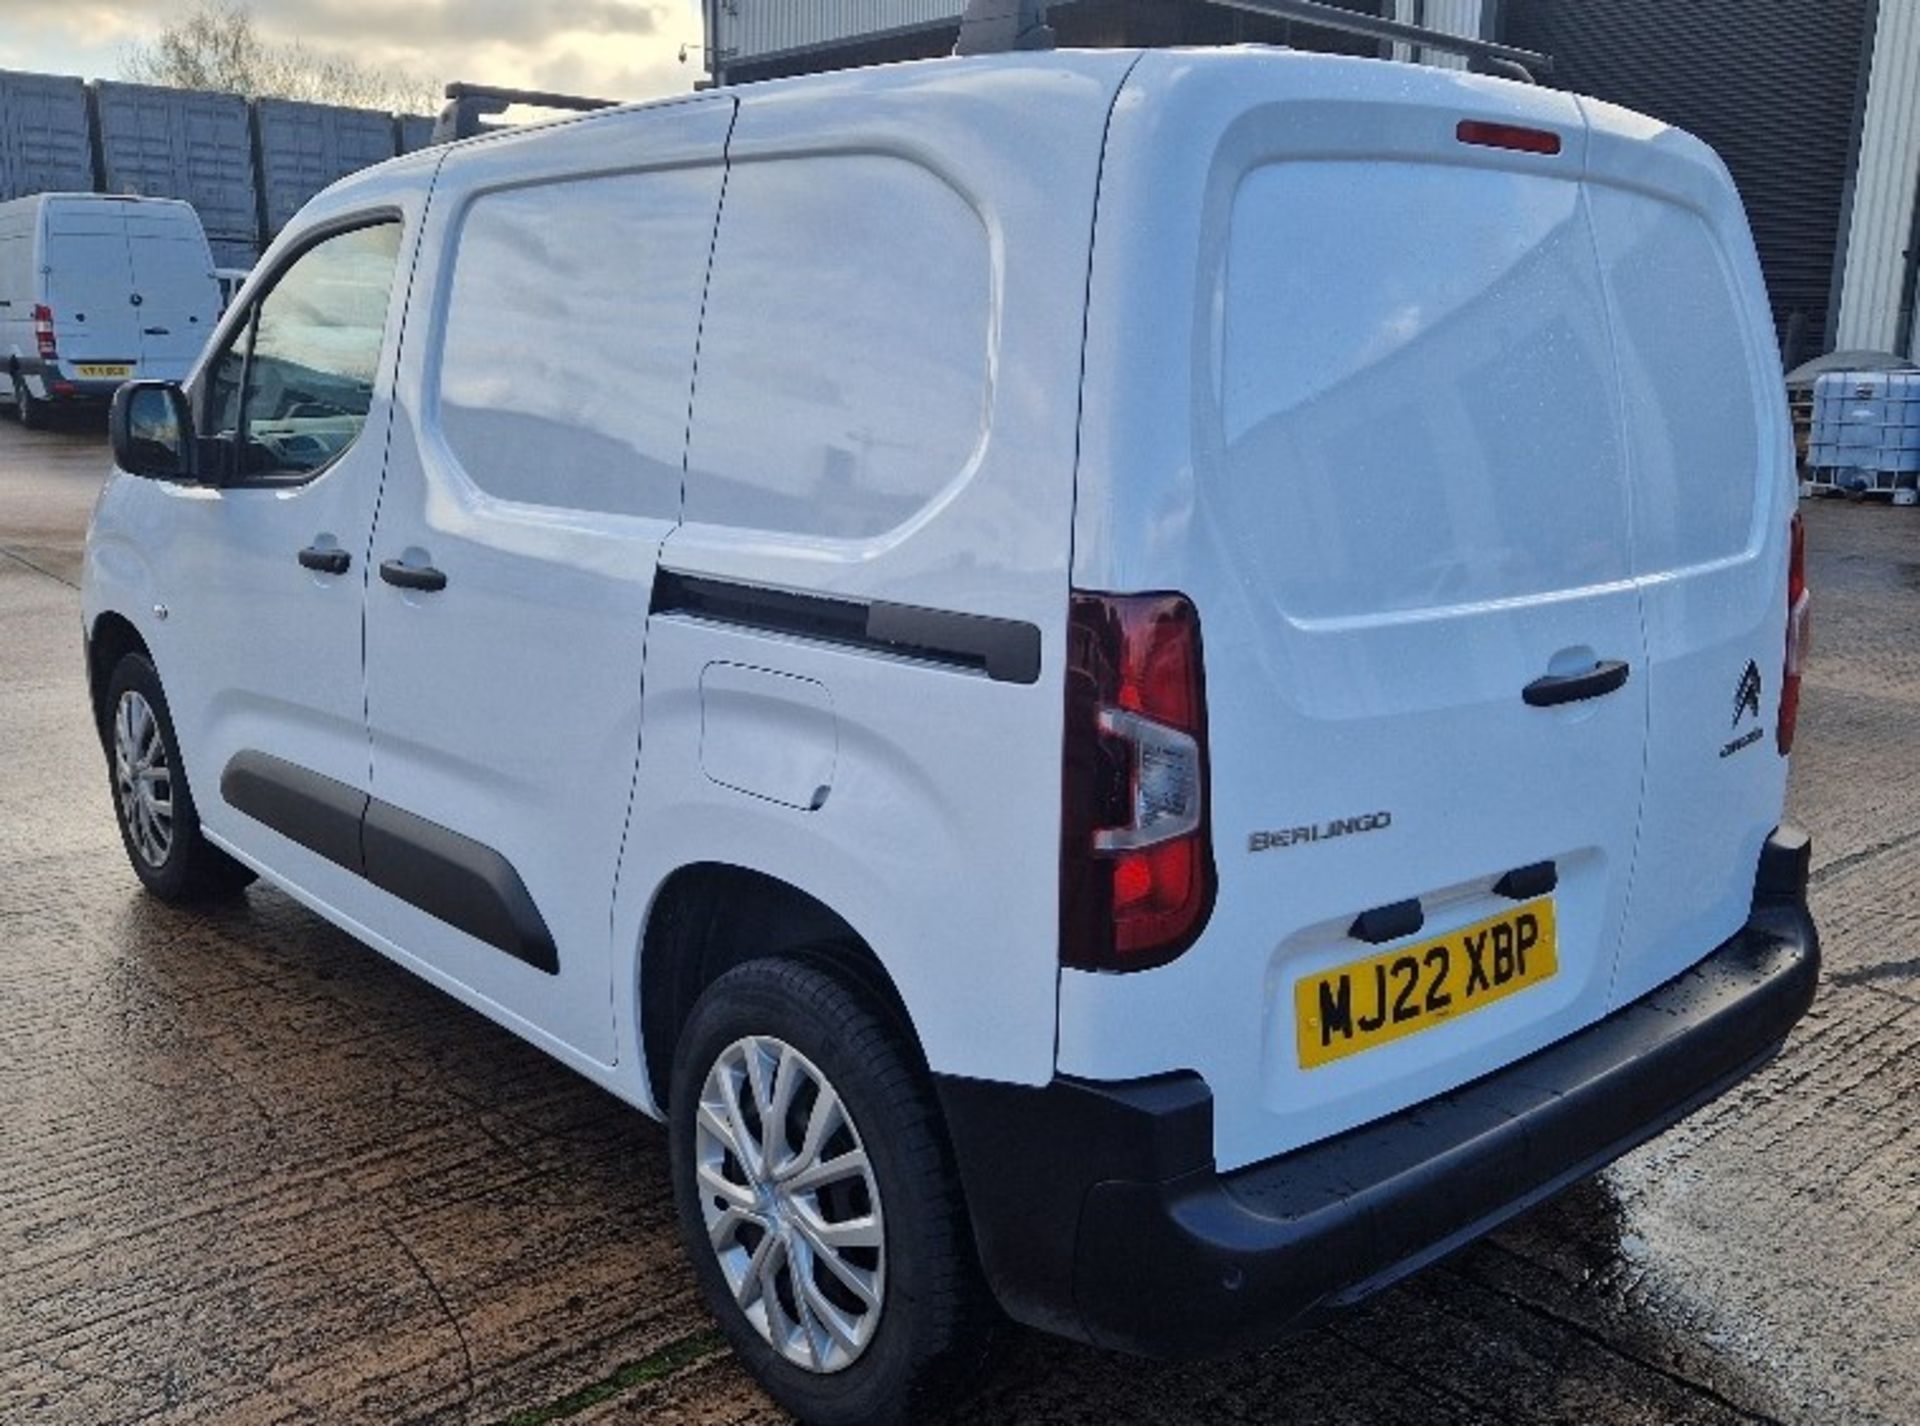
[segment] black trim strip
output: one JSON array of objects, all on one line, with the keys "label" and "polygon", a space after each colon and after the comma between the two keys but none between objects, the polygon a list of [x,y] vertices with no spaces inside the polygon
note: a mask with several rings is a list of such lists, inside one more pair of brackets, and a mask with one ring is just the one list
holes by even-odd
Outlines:
[{"label": "black trim strip", "polygon": [[546,973],[559,972],[557,947],[521,876],[504,856],[486,845],[301,766],[255,750],[242,750],[231,759],[221,777],[222,798],[241,812],[442,921]]},{"label": "black trim strip", "polygon": [[860,650],[897,654],[981,673],[996,681],[1033,685],[1039,678],[1042,636],[1037,626],[1021,621],[892,603],[788,592],[660,570],[650,612],[698,617],[746,629],[802,636]]},{"label": "black trim strip", "polygon": [[360,875],[365,875],[360,827],[370,799],[366,793],[288,761],[254,750],[236,752],[222,773],[219,791],[229,805],[321,856]]}]

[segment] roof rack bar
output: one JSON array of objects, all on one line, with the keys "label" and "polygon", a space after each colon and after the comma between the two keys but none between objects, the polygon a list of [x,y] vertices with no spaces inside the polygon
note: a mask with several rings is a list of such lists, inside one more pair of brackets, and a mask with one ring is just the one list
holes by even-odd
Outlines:
[{"label": "roof rack bar", "polygon": [[1551,55],[1491,41],[1452,35],[1426,27],[1354,12],[1315,0],[1210,0],[1214,5],[1382,40],[1403,42],[1462,55],[1479,61],[1520,66],[1531,74],[1550,73],[1554,67]]},{"label": "roof rack bar", "polygon": [[616,106],[617,101],[550,92],[504,88],[456,81],[446,84],[444,92],[448,101],[437,118],[429,144],[440,144],[470,137],[496,127],[484,123],[484,116],[499,114],[512,105],[587,112]]}]

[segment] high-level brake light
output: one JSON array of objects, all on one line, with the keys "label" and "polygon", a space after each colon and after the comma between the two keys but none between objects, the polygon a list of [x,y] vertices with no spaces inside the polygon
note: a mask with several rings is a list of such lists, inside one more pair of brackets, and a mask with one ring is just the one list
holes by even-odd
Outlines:
[{"label": "high-level brake light", "polygon": [[1561,136],[1554,131],[1511,124],[1463,119],[1457,126],[1456,137],[1460,142],[1477,146],[1513,150],[1544,155],[1560,154],[1562,146]]}]

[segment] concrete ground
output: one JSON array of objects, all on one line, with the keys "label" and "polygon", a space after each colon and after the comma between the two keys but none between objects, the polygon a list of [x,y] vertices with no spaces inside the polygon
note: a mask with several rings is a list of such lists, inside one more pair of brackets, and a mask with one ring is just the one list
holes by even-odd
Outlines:
[{"label": "concrete ground", "polygon": [[[77,611],[78,545],[105,460],[98,430],[35,435],[0,427],[0,1422],[718,1423],[779,1420],[734,1364],[697,1305],[671,1220],[663,1135],[640,1116],[263,887],[209,918],[178,913],[143,897],[122,860],[84,704]],[[1264,1422],[1912,1422],[1920,1419],[1920,867],[1920,511],[1821,502],[1807,507],[1818,613],[1792,809],[1818,836],[1815,906],[1825,931],[1829,972],[1817,1007],[1770,1069],[1678,1129],[1502,1232],[1318,1331],[1262,1353],[1194,1368],[1147,1365],[1016,1332],[955,1422],[1133,1423]]]}]

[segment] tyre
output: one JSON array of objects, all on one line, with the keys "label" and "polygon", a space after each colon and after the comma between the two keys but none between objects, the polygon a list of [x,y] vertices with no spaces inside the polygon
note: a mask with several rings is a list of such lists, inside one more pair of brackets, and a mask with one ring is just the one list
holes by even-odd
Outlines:
[{"label": "tyre", "polygon": [[118,662],[108,682],[105,734],[110,785],[115,813],[129,862],[146,889],[166,902],[182,902],[234,893],[255,879],[254,873],[205,840],[181,761],[171,717],[156,670],[144,655],[129,653]]},{"label": "tyre", "polygon": [[917,1403],[953,1387],[984,1351],[993,1316],[980,1280],[959,1184],[930,1087],[887,1024],[839,980],[811,964],[787,960],[749,962],[720,977],[698,1000],[677,1049],[670,1102],[672,1169],[680,1225],[703,1295],[741,1361],[778,1404],[814,1426],[915,1420]]},{"label": "tyre", "polygon": [[44,429],[48,425],[49,412],[47,403],[33,396],[27,388],[24,377],[16,371],[12,376],[12,391],[16,418],[24,428],[32,430]]}]

